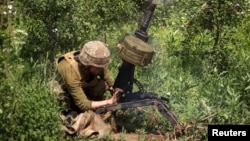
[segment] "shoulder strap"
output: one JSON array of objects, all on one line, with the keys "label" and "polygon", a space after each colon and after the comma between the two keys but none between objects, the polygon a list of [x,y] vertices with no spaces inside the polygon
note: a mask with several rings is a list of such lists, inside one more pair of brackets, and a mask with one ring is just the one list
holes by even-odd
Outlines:
[{"label": "shoulder strap", "polygon": [[71,64],[75,72],[76,72],[80,79],[82,79],[80,74],[77,61],[74,59],[76,53],[77,55],[79,51],[73,51],[68,53],[67,53],[63,56],[65,60]]}]

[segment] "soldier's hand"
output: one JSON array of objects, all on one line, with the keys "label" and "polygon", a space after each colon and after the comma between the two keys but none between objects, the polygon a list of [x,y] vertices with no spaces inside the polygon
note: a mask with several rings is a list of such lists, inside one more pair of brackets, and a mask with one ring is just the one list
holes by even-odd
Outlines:
[{"label": "soldier's hand", "polygon": [[113,94],[112,95],[116,93],[123,93],[123,90],[120,88],[116,88],[114,89],[113,87],[109,87],[109,91]]},{"label": "soldier's hand", "polygon": [[109,102],[109,104],[114,104],[118,101],[120,97],[120,93],[124,92],[123,91],[123,90],[119,88],[115,88],[113,91],[113,93],[112,97],[108,100]]},{"label": "soldier's hand", "polygon": [[108,100],[108,105],[110,105],[115,104],[118,100],[119,99],[118,94],[113,94],[111,98],[109,99]]},{"label": "soldier's hand", "polygon": [[113,92],[113,94],[119,94],[124,92],[123,89],[119,88],[115,88]]}]

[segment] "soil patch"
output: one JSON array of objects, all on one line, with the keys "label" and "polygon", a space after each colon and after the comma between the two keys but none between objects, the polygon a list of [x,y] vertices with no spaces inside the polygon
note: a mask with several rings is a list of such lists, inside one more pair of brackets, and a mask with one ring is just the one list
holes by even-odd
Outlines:
[{"label": "soil patch", "polygon": [[114,141],[122,140],[125,141],[137,141],[141,140],[150,141],[165,141],[165,140],[164,136],[160,135],[150,134],[142,135],[131,133],[116,133],[112,135]]}]

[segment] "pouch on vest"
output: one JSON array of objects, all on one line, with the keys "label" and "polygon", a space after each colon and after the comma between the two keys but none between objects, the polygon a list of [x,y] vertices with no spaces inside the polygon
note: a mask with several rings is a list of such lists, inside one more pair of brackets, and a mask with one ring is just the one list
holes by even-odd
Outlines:
[{"label": "pouch on vest", "polygon": [[60,62],[60,60],[64,59],[71,64],[74,70],[77,74],[81,81],[81,77],[82,78],[80,73],[79,70],[78,64],[76,60],[74,59],[76,55],[80,54],[80,51],[74,51],[67,53],[58,59],[58,62]]}]

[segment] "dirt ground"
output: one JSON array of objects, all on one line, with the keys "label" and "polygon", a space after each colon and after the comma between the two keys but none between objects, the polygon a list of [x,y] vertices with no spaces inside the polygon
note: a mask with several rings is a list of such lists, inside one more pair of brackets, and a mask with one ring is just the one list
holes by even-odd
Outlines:
[{"label": "dirt ground", "polygon": [[113,134],[112,136],[114,140],[115,141],[120,141],[118,140],[127,141],[137,141],[141,140],[146,141],[165,141],[165,139],[163,135],[158,135],[152,134],[142,135],[130,133],[128,134],[129,133],[125,134],[121,133],[115,133],[117,134]]},{"label": "dirt ground", "polygon": [[167,141],[165,140],[172,141],[178,141],[179,139],[183,139],[187,141],[198,141],[205,140],[206,138],[207,128],[206,126],[202,126],[192,122],[187,122],[189,123],[180,123],[180,125],[176,126],[173,132],[164,132],[166,133],[159,132],[155,132],[139,135],[141,134],[131,133],[113,133],[112,136],[112,140],[117,141]]}]

